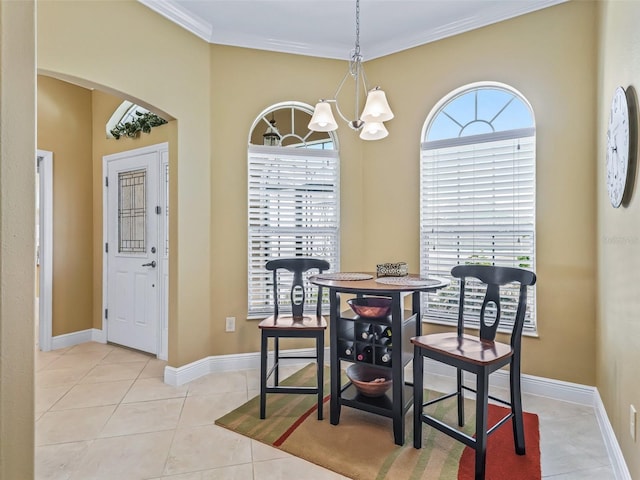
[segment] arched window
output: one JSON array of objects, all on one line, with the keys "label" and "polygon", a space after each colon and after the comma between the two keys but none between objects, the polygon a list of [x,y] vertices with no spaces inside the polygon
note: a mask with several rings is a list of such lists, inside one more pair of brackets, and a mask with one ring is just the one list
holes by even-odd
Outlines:
[{"label": "arched window", "polygon": [[[249,134],[248,163],[248,315],[256,317],[271,314],[273,307],[272,274],[266,271],[265,265],[268,260],[281,257],[312,256],[325,259],[330,263],[332,271],[339,271],[340,218],[339,213],[339,160],[337,138],[333,132],[312,132],[307,127],[313,112],[312,106],[296,102],[287,102],[275,105],[265,110],[255,119]],[[307,303],[314,306],[315,299],[308,298]],[[282,299],[280,304],[285,305],[291,299]]]},{"label": "arched window", "polygon": [[[484,82],[466,86],[451,92],[434,107],[423,127],[421,149],[421,202],[420,217],[421,275],[448,276],[452,267],[458,264],[482,264],[520,267],[533,270],[535,266],[535,124],[532,107],[521,94],[507,85],[491,82]],[[436,323],[456,323],[459,284],[455,283],[433,294],[423,295],[423,312],[426,320]],[[535,288],[530,286],[524,332],[535,332]],[[469,303],[465,306],[472,318],[479,310],[480,304]],[[502,292],[504,297],[514,296],[513,308],[517,303],[517,289],[512,292],[507,289]],[[505,319],[516,312],[504,306]]]},{"label": "arched window", "polygon": [[108,121],[105,126],[107,138],[114,138],[111,132],[118,124],[133,121],[136,117],[135,112],[137,111],[141,113],[149,113],[149,110],[142,107],[129,101],[125,100],[116,109]]}]

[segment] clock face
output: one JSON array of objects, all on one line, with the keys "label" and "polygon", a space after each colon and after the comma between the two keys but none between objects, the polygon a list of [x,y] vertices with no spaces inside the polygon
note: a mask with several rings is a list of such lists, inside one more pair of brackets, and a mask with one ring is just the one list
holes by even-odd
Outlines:
[{"label": "clock face", "polygon": [[607,135],[607,150],[606,163],[607,183],[608,193],[612,206],[616,208],[620,206],[622,201],[627,181],[629,165],[630,149],[630,118],[628,105],[625,91],[622,87],[618,87],[615,92],[611,106]]}]

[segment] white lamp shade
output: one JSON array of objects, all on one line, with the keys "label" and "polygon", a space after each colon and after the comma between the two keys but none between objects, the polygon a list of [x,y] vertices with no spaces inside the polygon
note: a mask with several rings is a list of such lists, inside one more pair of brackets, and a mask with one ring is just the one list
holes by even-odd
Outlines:
[{"label": "white lamp shade", "polygon": [[364,109],[361,116],[362,121],[368,122],[382,122],[390,120],[395,117],[390,108],[386,98],[385,92],[377,87],[368,92]]},{"label": "white lamp shade", "polygon": [[360,138],[364,140],[376,140],[384,138],[388,136],[388,132],[386,128],[382,122],[366,122],[360,134]]},{"label": "white lamp shade", "polygon": [[334,117],[329,102],[320,102],[316,104],[313,115],[308,125],[309,130],[321,132],[327,132],[336,130],[338,126]]}]

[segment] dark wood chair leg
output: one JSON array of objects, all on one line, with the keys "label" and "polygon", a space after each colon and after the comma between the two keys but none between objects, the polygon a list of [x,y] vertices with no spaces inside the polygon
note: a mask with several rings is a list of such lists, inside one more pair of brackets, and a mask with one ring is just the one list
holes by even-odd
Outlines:
[{"label": "dark wood chair leg", "polygon": [[422,447],[422,415],[423,393],[423,358],[418,347],[414,345],[413,372],[414,396],[413,417],[414,415],[413,430],[413,440],[414,448],[419,449]]},{"label": "dark wood chair leg", "polygon": [[514,441],[516,454],[521,455],[525,455],[525,443],[523,417],[520,375],[520,364],[519,359],[514,358],[510,366],[510,385],[511,397],[510,397],[513,416],[512,423],[513,427]]},{"label": "dark wood chair leg", "polygon": [[260,419],[264,419],[266,414],[266,406],[267,368],[268,346],[268,338],[266,332],[262,329],[261,336],[261,352],[260,383]]},{"label": "dark wood chair leg", "polygon": [[457,370],[457,400],[458,420],[458,424],[460,427],[464,426],[465,421],[464,406],[464,398],[462,386],[463,384],[463,372],[459,367]]},{"label": "dark wood chair leg", "polygon": [[273,375],[274,375],[274,386],[278,386],[279,384],[279,358],[280,360],[279,353],[279,338],[276,334],[274,337],[274,361],[275,363]]},{"label": "dark wood chair leg", "polygon": [[324,331],[321,331],[318,335],[316,341],[317,355],[317,387],[318,391],[317,395],[318,405],[318,420],[323,420],[323,409],[324,365]]},{"label": "dark wood chair leg", "polygon": [[477,393],[476,402],[476,430],[475,475],[475,480],[485,480],[485,475],[487,432],[488,400],[488,372],[483,369],[477,373],[477,380],[476,389]]}]

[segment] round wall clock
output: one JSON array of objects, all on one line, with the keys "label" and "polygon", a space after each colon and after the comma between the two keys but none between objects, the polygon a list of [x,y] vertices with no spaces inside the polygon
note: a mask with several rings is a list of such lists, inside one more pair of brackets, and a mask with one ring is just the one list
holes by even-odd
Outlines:
[{"label": "round wall clock", "polygon": [[607,144],[606,167],[608,192],[610,201],[613,207],[617,208],[621,205],[627,184],[631,151],[631,143],[632,124],[634,120],[631,115],[624,87],[618,87],[615,91],[612,101],[610,112],[607,135]]}]

